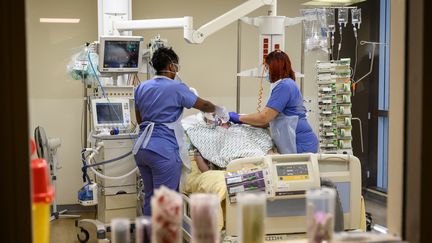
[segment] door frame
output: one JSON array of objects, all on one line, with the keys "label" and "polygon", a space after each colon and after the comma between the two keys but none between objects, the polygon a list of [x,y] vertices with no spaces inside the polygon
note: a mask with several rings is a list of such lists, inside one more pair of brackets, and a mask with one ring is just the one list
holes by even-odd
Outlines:
[{"label": "door frame", "polygon": [[6,224],[1,228],[2,242],[32,242],[31,213],[31,194],[29,152],[28,105],[26,47],[25,0],[15,0],[11,1],[1,1],[0,8],[0,28],[2,32],[0,39],[0,68],[2,76],[2,93],[0,96],[0,101],[2,105],[2,118],[0,119],[3,134],[2,139],[2,176],[0,176],[0,182],[2,186],[2,194],[6,196],[5,200],[2,200],[3,210],[2,216]]}]

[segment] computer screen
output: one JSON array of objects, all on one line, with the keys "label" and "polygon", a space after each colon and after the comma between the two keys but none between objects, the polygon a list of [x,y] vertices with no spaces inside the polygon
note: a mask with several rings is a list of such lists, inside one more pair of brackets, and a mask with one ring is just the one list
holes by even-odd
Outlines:
[{"label": "computer screen", "polygon": [[120,40],[105,40],[104,54],[103,52],[104,57],[103,68],[139,68],[139,57],[140,41]]},{"label": "computer screen", "polygon": [[99,47],[98,51],[99,57],[99,63],[98,68],[101,73],[134,73],[138,72],[141,68],[143,60],[144,44],[143,45],[144,38],[141,36],[101,36],[99,40]]},{"label": "computer screen", "polygon": [[122,103],[96,103],[97,123],[100,124],[115,124],[122,123],[124,122],[122,106]]}]

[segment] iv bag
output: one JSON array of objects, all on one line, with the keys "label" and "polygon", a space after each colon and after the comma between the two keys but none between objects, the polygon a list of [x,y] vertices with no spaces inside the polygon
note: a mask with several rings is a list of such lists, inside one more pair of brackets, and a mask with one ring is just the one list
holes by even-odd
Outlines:
[{"label": "iv bag", "polygon": [[338,11],[338,22],[341,27],[346,26],[346,25],[348,22],[348,9],[346,8],[339,8]]},{"label": "iv bag", "polygon": [[[88,47],[83,48],[77,53],[72,56],[68,64],[66,69],[67,73],[72,79],[76,80],[80,80],[84,82],[89,85],[93,84],[96,80],[96,75],[99,75],[98,68],[98,54],[92,51],[89,52]],[[92,66],[90,65],[90,61],[91,61]]]},{"label": "iv bag", "polygon": [[352,24],[355,25],[357,24],[357,28],[360,29],[360,25],[362,21],[361,18],[361,9],[352,9],[351,12],[352,20]]},{"label": "iv bag", "polygon": [[301,13],[305,20],[303,22],[304,44],[304,48],[305,52],[317,50],[322,50],[327,52],[327,35],[328,27],[327,29],[325,10],[323,9],[302,9]]},{"label": "iv bag", "polygon": [[326,21],[327,27],[329,32],[334,33],[335,31],[335,9],[333,8],[327,8],[329,9],[325,9],[326,17]]}]

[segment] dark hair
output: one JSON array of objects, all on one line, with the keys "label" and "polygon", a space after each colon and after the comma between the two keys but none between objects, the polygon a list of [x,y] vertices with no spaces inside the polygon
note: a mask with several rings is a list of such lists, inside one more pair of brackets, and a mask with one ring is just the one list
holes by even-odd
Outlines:
[{"label": "dark hair", "polygon": [[177,55],[172,49],[173,48],[159,47],[153,54],[151,61],[151,63],[157,74],[160,74],[160,71],[165,70],[169,64],[174,63],[178,63],[179,59]]},{"label": "dark hair", "polygon": [[292,68],[290,59],[289,58],[287,54],[282,51],[278,50],[272,51],[274,52],[269,53],[265,59],[265,63],[269,66],[269,73],[271,82],[275,82],[281,79],[286,78],[290,78],[294,80],[295,80],[295,73]]}]

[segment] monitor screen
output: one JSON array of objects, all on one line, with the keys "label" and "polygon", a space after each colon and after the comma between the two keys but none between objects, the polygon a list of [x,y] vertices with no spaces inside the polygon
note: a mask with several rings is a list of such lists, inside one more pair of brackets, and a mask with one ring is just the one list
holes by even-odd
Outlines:
[{"label": "monitor screen", "polygon": [[277,174],[279,181],[284,181],[301,180],[305,180],[309,178],[308,168],[306,164],[295,164],[291,165],[278,165],[276,166],[277,172]]},{"label": "monitor screen", "polygon": [[138,68],[139,62],[139,55],[140,41],[122,40],[106,40],[104,50],[103,68]]},{"label": "monitor screen", "polygon": [[122,103],[97,103],[96,105],[97,121],[98,124],[108,124],[123,123],[124,119],[123,116]]}]

